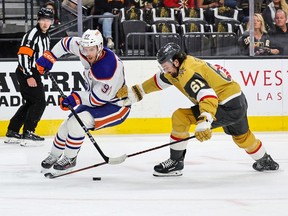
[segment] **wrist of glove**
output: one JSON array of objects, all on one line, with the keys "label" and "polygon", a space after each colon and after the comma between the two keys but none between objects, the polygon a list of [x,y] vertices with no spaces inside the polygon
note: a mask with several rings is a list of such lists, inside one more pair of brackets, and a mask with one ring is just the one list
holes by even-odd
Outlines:
[{"label": "wrist of glove", "polygon": [[64,98],[60,98],[60,108],[65,111],[69,110],[70,109],[69,106],[72,108],[73,108],[78,105],[81,104],[81,100],[79,96],[76,92],[72,92],[68,97]]},{"label": "wrist of glove", "polygon": [[128,96],[130,99],[132,103],[134,103],[142,100],[144,95],[145,95],[145,93],[141,88],[139,85],[135,85],[131,87],[131,91],[129,92],[128,90]]},{"label": "wrist of glove", "polygon": [[143,97],[145,94],[144,92],[139,85],[135,85],[130,88],[132,89],[128,89],[128,93],[127,91],[128,96],[127,99],[124,100],[123,106],[131,106],[132,104],[137,102],[143,99]]},{"label": "wrist of glove", "polygon": [[121,99],[129,97],[128,96],[128,89],[127,85],[122,86],[118,91],[116,95],[117,97],[117,98]]},{"label": "wrist of glove", "polygon": [[47,50],[46,50],[41,57],[37,59],[36,64],[37,70],[38,70],[40,74],[44,74],[52,69],[53,65],[57,60],[56,56],[51,52]]},{"label": "wrist of glove", "polygon": [[198,117],[197,122],[197,123],[195,131],[195,137],[201,142],[205,141],[210,139],[212,135],[211,125],[213,121],[212,115],[210,113],[204,112]]}]

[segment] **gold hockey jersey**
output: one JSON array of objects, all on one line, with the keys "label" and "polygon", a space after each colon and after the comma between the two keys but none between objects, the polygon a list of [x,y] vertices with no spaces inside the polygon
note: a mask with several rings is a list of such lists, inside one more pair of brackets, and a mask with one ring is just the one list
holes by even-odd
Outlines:
[{"label": "gold hockey jersey", "polygon": [[178,89],[195,105],[199,105],[200,113],[205,112],[211,113],[215,120],[215,115],[217,110],[218,104],[223,105],[230,100],[240,95],[241,94],[241,90],[240,86],[237,82],[233,81],[230,75],[226,70],[222,70],[220,66],[213,66],[209,63],[194,57],[188,55],[182,64],[179,69],[179,73],[176,79],[170,75],[172,74],[160,72],[156,74],[151,78],[142,83],[142,87],[143,91],[147,94],[156,91],[162,90],[172,85],[173,85]]}]

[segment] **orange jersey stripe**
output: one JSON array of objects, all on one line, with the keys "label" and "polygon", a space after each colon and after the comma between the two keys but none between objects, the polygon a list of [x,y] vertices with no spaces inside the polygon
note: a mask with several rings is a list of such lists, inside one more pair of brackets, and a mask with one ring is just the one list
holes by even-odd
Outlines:
[{"label": "orange jersey stripe", "polygon": [[21,55],[19,54],[28,55],[30,57],[32,57],[34,52],[34,50],[29,47],[22,46],[21,48],[20,46],[18,53],[16,54]]},{"label": "orange jersey stripe", "polygon": [[112,116],[100,121],[95,121],[95,128],[97,129],[109,123],[114,122],[114,121],[119,119],[127,114],[128,111],[129,113],[129,108],[127,107],[125,107],[121,112],[117,114]]},{"label": "orange jersey stripe", "polygon": [[101,103],[96,100],[95,99],[92,95],[90,97],[91,101],[94,105],[101,106],[105,103]]}]

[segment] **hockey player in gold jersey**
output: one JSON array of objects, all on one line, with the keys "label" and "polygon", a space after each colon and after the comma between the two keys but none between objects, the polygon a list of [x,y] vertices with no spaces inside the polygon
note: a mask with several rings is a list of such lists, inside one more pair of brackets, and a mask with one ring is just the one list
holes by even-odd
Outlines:
[{"label": "hockey player in gold jersey", "polygon": [[[204,61],[182,52],[180,47],[174,43],[168,43],[159,50],[157,54],[157,59],[163,70],[156,74],[151,78],[145,81],[141,84],[134,85],[129,91],[128,98],[129,103],[133,103],[141,100],[145,94],[162,90],[173,85],[185,95],[192,103],[192,108],[180,108],[175,111],[172,116],[172,131],[170,137],[171,142],[183,139],[189,137],[189,130],[191,125],[196,125],[195,132],[195,136],[200,142],[211,139],[213,128],[222,127],[225,133],[232,136],[233,140],[238,146],[246,151],[255,161],[253,167],[256,171],[272,170],[276,170],[280,167],[267,153],[260,140],[256,138],[249,128],[247,117],[247,102],[245,96],[241,90],[240,85],[232,79],[229,73],[225,70],[221,70],[221,67],[216,67]],[[188,140],[170,146],[170,158],[154,167],[154,176],[180,176],[184,167],[184,159]]]}]

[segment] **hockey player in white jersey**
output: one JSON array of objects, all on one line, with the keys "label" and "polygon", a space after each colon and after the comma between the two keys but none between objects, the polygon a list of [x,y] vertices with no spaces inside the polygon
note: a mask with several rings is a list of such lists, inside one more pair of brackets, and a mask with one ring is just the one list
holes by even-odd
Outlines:
[{"label": "hockey player in white jersey", "polygon": [[[111,51],[103,47],[103,38],[101,34],[98,30],[88,30],[84,32],[83,37],[67,37],[62,39],[55,45],[51,51],[46,51],[37,61],[37,67],[40,73],[44,73],[51,70],[53,65],[57,59],[66,54],[72,54],[79,56],[80,60],[84,67],[84,76],[86,83],[85,91],[73,91],[67,98],[60,100],[60,107],[64,110],[68,110],[69,105],[73,107],[79,105],[76,110],[80,118],[86,127],[90,130],[98,130],[105,127],[109,127],[117,125],[123,122],[129,114],[130,110],[130,106],[120,106],[122,99],[122,93],[127,94],[127,89],[125,82],[123,62]],[[57,173],[69,170],[75,166],[77,155],[85,138],[85,132],[81,127],[74,116],[70,115],[61,125],[54,139],[51,152],[47,158],[43,160],[41,164],[44,173],[46,171]]]}]

